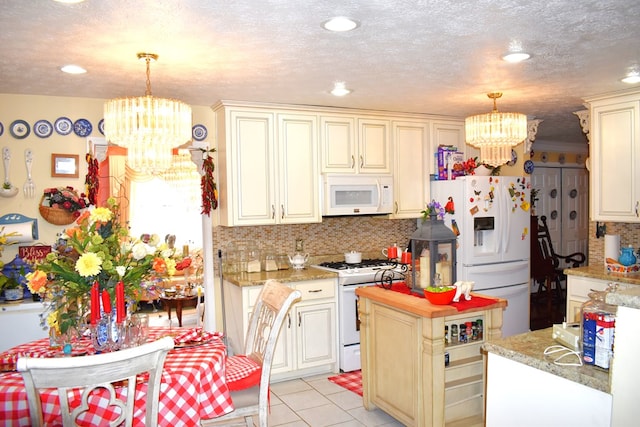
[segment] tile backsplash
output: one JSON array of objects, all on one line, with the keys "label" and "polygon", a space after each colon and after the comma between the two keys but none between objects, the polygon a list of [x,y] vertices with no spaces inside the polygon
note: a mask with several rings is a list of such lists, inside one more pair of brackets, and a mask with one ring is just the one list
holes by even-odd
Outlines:
[{"label": "tile backsplash", "polygon": [[294,254],[297,239],[303,239],[304,252],[309,253],[311,257],[342,254],[353,250],[359,252],[377,254],[382,258],[381,249],[396,243],[403,248],[407,246],[410,237],[417,227],[416,219],[391,220],[384,217],[372,216],[358,216],[346,217],[324,217],[322,223],[309,224],[233,227],[227,227],[219,226],[214,228],[214,248],[224,250],[230,242],[244,241],[250,245],[254,244],[261,248],[272,247],[277,253]]},{"label": "tile backsplash", "polygon": [[[640,224],[606,222],[599,225],[606,225],[606,234],[620,235],[620,243],[622,247],[631,245],[637,252],[640,247]],[[596,222],[589,222],[589,265],[604,265],[604,237],[596,238]]]}]

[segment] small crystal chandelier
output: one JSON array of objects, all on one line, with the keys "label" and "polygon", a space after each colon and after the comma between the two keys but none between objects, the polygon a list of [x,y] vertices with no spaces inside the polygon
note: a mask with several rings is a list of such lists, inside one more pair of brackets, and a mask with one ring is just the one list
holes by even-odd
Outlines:
[{"label": "small crystal chandelier", "polygon": [[527,117],[520,113],[507,113],[497,112],[496,100],[501,97],[503,93],[495,92],[486,95],[494,101],[493,112],[471,116],[465,119],[465,128],[466,142],[480,149],[480,161],[495,167],[506,163],[511,160],[511,148],[527,138]]},{"label": "small crystal chandelier", "polygon": [[137,58],[146,61],[146,91],[144,96],[119,98],[108,100],[104,106],[104,133],[107,141],[126,148],[128,153],[127,165],[136,171],[155,174],[167,169],[171,166],[172,158],[172,148],[179,146],[191,140],[192,128],[192,114],[190,106],[180,101],[171,99],[153,97],[151,93],[150,72],[150,61],[157,61],[158,55],[150,53],[138,53]]}]

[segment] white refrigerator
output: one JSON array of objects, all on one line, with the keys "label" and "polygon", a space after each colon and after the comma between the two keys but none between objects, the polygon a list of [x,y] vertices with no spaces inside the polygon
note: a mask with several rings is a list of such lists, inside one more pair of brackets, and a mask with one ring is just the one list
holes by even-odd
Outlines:
[{"label": "white refrigerator", "polygon": [[457,280],[474,281],[473,291],[491,296],[501,297],[508,300],[508,306],[504,312],[502,333],[504,337],[529,331],[530,327],[530,298],[529,275],[530,243],[530,183],[528,177],[506,176],[480,176],[470,175],[446,181],[431,181],[431,198],[455,213],[445,213],[444,221],[457,235]]}]

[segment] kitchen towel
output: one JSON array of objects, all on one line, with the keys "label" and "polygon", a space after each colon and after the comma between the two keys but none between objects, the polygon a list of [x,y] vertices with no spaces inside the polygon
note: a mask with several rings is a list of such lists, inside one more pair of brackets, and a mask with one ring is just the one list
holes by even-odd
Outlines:
[{"label": "kitchen towel", "polygon": [[606,259],[609,258],[617,261],[620,255],[620,235],[612,235],[606,234],[604,237],[604,256],[605,260],[604,261],[605,267],[607,263]]}]

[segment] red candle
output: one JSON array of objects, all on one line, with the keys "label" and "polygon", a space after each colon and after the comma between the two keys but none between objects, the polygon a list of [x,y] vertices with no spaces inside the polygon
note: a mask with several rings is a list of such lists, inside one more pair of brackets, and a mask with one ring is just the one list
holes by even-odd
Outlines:
[{"label": "red candle", "polygon": [[125,302],[124,289],[124,285],[122,281],[119,281],[116,286],[116,319],[117,323],[121,323],[124,319],[125,315]]},{"label": "red candle", "polygon": [[92,287],[91,292],[91,323],[93,325],[97,324],[100,314],[99,290],[99,286],[98,282],[95,282]]},{"label": "red candle", "polygon": [[102,295],[102,303],[105,314],[110,315],[112,310],[111,305],[110,297],[107,291],[108,290],[103,290]]}]

